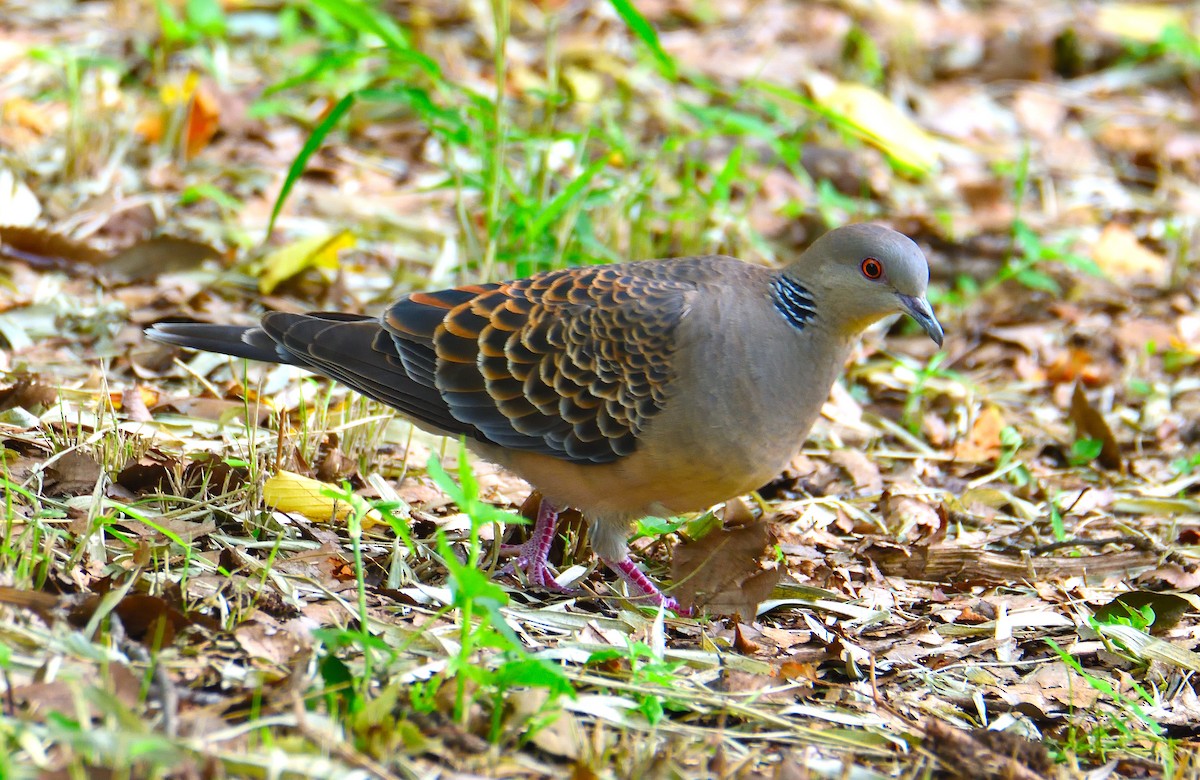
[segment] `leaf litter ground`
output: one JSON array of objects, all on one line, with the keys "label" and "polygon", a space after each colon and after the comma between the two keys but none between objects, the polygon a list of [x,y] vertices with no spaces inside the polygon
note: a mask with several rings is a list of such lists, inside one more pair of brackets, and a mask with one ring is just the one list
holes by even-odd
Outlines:
[{"label": "leaf litter ground", "polygon": [[[1194,253],[1200,200],[1195,95],[1200,58],[1187,16],[1168,6],[1106,4],[1097,15],[1053,4],[819,6],[726,1],[703,8],[663,1],[578,8],[540,3],[482,4],[386,7],[399,32],[355,37],[351,3],[256,8],[200,3],[156,16],[145,3],[13,4],[1,12],[0,146],[0,316],[5,514],[0,624],[6,769],[54,778],[109,770],[135,776],[330,776],[1195,777],[1200,494],[1200,318]],[[591,563],[582,522],[569,522],[552,555],[577,596],[548,595],[465,573],[502,567],[473,499],[513,510],[527,502],[528,486],[478,461],[470,491],[429,478],[432,453],[454,466],[456,450],[344,391],[285,368],[249,366],[146,344],[140,329],[165,317],[249,323],[265,308],[376,311],[389,295],[592,259],[725,251],[761,263],[789,255],[826,227],[853,219],[884,219],[928,248],[948,336],[944,355],[902,324],[868,334],[801,455],[773,484],[711,516],[645,522],[635,553],[716,615],[702,620],[664,618],[632,607]],[[396,85],[380,40],[434,57],[441,81],[412,77],[441,112],[362,100],[296,178],[270,243],[258,246],[289,166],[346,90]],[[448,98],[447,84],[467,85],[485,108],[500,93],[504,110],[479,115]],[[329,81],[304,69],[317,52],[348,64]],[[356,515],[348,496],[330,497],[342,485],[385,506]]]}]

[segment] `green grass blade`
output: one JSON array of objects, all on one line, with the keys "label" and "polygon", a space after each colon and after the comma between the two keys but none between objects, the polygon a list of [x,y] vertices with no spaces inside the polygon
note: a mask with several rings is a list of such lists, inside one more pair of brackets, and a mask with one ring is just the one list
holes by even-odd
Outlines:
[{"label": "green grass blade", "polygon": [[561,192],[551,200],[539,214],[537,218],[530,227],[530,234],[539,235],[557,219],[564,211],[572,203],[581,195],[591,182],[607,165],[607,158],[601,157],[593,162]]},{"label": "green grass blade", "polygon": [[391,18],[380,10],[367,3],[353,0],[309,0],[315,5],[324,10],[343,24],[362,33],[374,35],[383,41],[393,55],[416,64],[432,76],[440,76],[440,69],[435,61],[413,48],[406,34]]},{"label": "green grass blade", "polygon": [[664,76],[673,81],[678,78],[678,68],[674,60],[662,47],[656,31],[649,21],[641,14],[630,0],[610,0],[613,7],[633,33],[650,51]]},{"label": "green grass blade", "polygon": [[309,159],[319,148],[337,123],[356,101],[358,93],[350,93],[341,99],[314,129],[290,167],[280,192],[273,207],[264,241],[271,236],[276,221],[285,202],[296,182],[302,175]]}]

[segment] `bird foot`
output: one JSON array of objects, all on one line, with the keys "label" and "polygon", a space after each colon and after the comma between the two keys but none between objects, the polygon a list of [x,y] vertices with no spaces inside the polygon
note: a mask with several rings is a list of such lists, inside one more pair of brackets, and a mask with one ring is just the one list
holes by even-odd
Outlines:
[{"label": "bird foot", "polygon": [[693,609],[682,607],[676,599],[665,594],[656,586],[650,578],[639,569],[631,557],[627,556],[618,562],[605,561],[630,587],[640,595],[633,597],[673,611],[682,616],[689,616],[695,613]]},{"label": "bird foot", "polygon": [[539,558],[539,546],[535,538],[521,545],[503,545],[500,551],[500,555],[513,558],[501,569],[499,573],[515,576],[518,568],[524,573],[525,579],[529,584],[541,587],[553,592],[563,594],[577,594],[579,590],[560,585],[555,579],[544,557]]},{"label": "bird foot", "polygon": [[576,590],[559,585],[554,578],[547,560],[557,522],[558,510],[544,497],[539,506],[532,533],[528,541],[521,545],[502,545],[499,554],[514,557],[500,572],[513,575],[519,567],[523,570],[528,583],[557,593],[570,594],[577,593]]}]

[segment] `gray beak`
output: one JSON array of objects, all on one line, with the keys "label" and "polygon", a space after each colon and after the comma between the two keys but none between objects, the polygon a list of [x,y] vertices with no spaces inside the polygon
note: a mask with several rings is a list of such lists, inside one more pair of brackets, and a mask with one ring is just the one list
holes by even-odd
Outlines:
[{"label": "gray beak", "polygon": [[902,304],[903,310],[913,318],[933,341],[941,348],[944,337],[944,331],[933,312],[931,306],[924,297],[919,297],[897,294]]}]

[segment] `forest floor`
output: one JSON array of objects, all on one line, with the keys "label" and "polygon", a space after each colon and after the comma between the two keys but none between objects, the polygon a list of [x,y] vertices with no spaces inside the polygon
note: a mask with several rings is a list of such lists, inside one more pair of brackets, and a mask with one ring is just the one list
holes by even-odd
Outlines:
[{"label": "forest floor", "polygon": [[[1112,3],[676,0],[451,0],[436,3],[347,0],[16,0],[0,11],[0,777],[460,777],[1015,778],[1200,777],[1200,652],[1200,178],[1200,41],[1194,7]],[[902,319],[868,331],[794,464],[760,492],[701,516],[644,520],[633,555],[658,580],[684,582],[703,560],[702,617],[681,617],[633,605],[590,552],[581,523],[569,524],[551,559],[580,595],[540,593],[499,572],[492,539],[510,531],[529,486],[340,387],[291,368],[253,364],[148,343],[142,329],[165,319],[252,324],[264,310],[377,312],[400,294],[580,264],[715,252],[779,265],[832,226],[870,219],[910,234],[928,254],[944,349]]]}]

